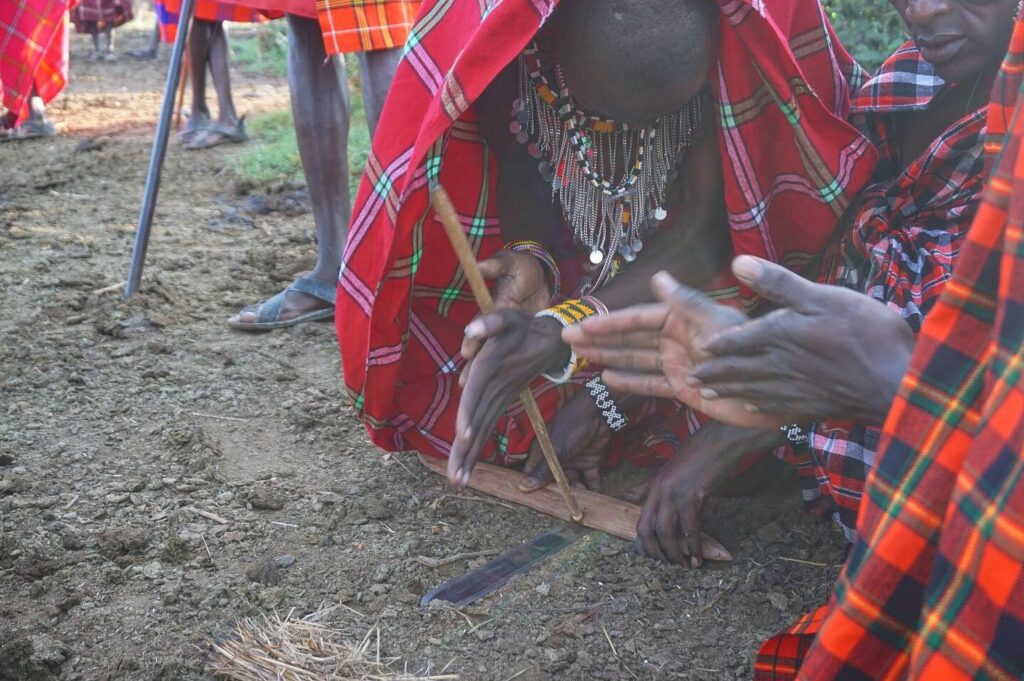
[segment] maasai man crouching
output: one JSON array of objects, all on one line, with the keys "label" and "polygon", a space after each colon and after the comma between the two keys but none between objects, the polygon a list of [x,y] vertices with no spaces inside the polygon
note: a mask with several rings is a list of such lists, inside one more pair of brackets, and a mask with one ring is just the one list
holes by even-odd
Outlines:
[{"label": "maasai man crouching", "polygon": [[287,14],[289,30],[288,70],[292,109],[297,140],[316,228],[318,256],[315,268],[263,303],[247,306],[227,322],[232,328],[251,331],[265,331],[333,317],[338,275],[351,211],[348,176],[349,164],[347,150],[351,112],[344,54],[355,52],[359,63],[362,94],[368,129],[372,138],[404,45],[419,7],[419,0],[333,0],[315,3],[311,0],[239,0],[241,4],[257,3]]},{"label": "maasai man crouching", "polygon": [[[132,0],[79,0],[70,15],[78,33],[88,34],[92,37],[93,51],[86,57],[90,61],[115,61],[117,57],[113,50],[113,30],[134,18]],[[101,51],[100,36],[102,32],[105,37],[105,46]]]},{"label": "maasai man crouching", "polygon": [[6,0],[0,4],[0,86],[3,106],[6,110],[0,117],[0,142],[56,135],[56,128],[45,116],[45,105],[51,101],[63,90],[68,80],[68,18],[69,2],[65,0]]},{"label": "maasai man crouching", "polygon": [[[841,214],[871,175],[876,151],[846,120],[853,62],[838,44],[817,1],[744,2],[566,0],[562,3],[506,0],[484,15],[472,3],[428,3],[398,71],[359,193],[341,273],[336,321],[348,388],[376,443],[389,450],[414,450],[449,459],[449,479],[463,485],[477,459],[520,465],[530,452],[535,438],[515,395],[530,384],[571,473],[598,487],[597,463],[605,452],[651,458],[646,425],[672,404],[627,403],[602,410],[600,381],[577,365],[560,337],[561,327],[585,317],[650,299],[647,279],[665,267],[693,285],[709,287],[738,306],[758,305],[728,274],[727,263],[734,253],[755,253],[798,268],[823,250]],[[480,319],[458,263],[429,204],[428,184],[437,181],[446,187],[493,289],[501,312]],[[540,466],[525,491],[543,485]],[[804,48],[789,50],[798,35]]]}]

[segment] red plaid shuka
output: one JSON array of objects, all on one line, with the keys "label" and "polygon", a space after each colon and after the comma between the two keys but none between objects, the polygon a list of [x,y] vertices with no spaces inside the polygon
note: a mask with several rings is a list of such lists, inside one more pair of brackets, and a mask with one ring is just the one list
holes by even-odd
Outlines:
[{"label": "red plaid shuka", "polygon": [[[953,265],[979,204],[985,175],[984,135],[987,106],[967,114],[944,131],[918,159],[903,165],[898,157],[899,136],[893,114],[926,109],[945,86],[911,41],[895,52],[853,99],[852,111],[878,149],[881,158],[871,185],[862,192],[854,212],[846,218],[851,226],[838,246],[830,251],[821,281],[862,291],[900,312],[916,333],[952,274]],[[822,505],[820,510],[830,513],[852,542],[865,479],[874,460],[880,436],[879,429],[856,424],[832,422],[812,425],[807,445],[786,458],[800,470],[806,501]]]},{"label": "red plaid shuka", "polygon": [[89,24],[95,23],[102,32],[109,26],[114,28],[119,27],[133,18],[133,0],[79,0],[78,5],[71,11],[70,18],[79,33],[89,33]]},{"label": "red plaid shuka", "polygon": [[[764,649],[758,665],[759,679],[786,679],[800,665],[798,679],[937,679],[1024,679],[1024,376],[1024,154],[1024,98],[1021,94],[1021,75],[1024,70],[1024,23],[1019,21],[989,108],[986,150],[998,157],[981,206],[964,245],[954,275],[921,330],[918,345],[885,427],[877,465],[869,478],[855,544],[836,591],[835,604],[821,623],[817,638],[803,662],[783,659],[776,676]],[[779,654],[797,653],[797,640],[789,640]]]},{"label": "red plaid shuka", "polygon": [[258,10],[268,17],[275,18],[289,14],[311,19],[317,19],[316,0],[220,0],[226,3]]},{"label": "red plaid shuka", "polygon": [[316,5],[327,54],[395,49],[405,45],[420,8],[421,0],[317,0]]},{"label": "red plaid shuka", "polygon": [[68,76],[68,11],[75,2],[66,0],[1,0],[0,5],[0,85],[4,107],[15,114],[19,123],[28,117],[30,100],[33,85],[45,104],[51,101],[65,88]]},{"label": "red plaid shuka", "polygon": [[[453,438],[463,329],[478,311],[451,248],[429,204],[428,179],[439,179],[451,196],[478,259],[488,258],[503,245],[494,199],[497,169],[477,126],[472,104],[501,70],[519,55],[554,9],[555,0],[504,0],[482,14],[477,4],[427,0],[397,72],[355,204],[340,280],[336,319],[348,392],[376,444],[388,450],[415,449],[434,456],[447,456]],[[834,37],[817,0],[778,0],[767,9],[761,1],[721,0],[722,51],[713,79],[727,187],[726,195],[736,250],[798,265],[823,248],[851,199],[869,180],[876,158],[873,146],[848,123],[849,79],[856,75],[855,65]],[[499,421],[484,456],[509,465],[527,453],[534,436],[520,405],[514,403]],[[580,387],[538,381],[533,388],[545,416],[551,419],[560,401]],[[573,291],[578,283],[563,275],[563,290]],[[577,260],[586,256],[578,250],[568,256]]]},{"label": "red plaid shuka", "polygon": [[[196,0],[194,8],[194,18],[206,21],[258,22],[283,17],[284,13],[261,9],[215,0]],[[181,5],[181,0],[156,0],[154,3],[163,42],[171,43],[175,40]]]}]

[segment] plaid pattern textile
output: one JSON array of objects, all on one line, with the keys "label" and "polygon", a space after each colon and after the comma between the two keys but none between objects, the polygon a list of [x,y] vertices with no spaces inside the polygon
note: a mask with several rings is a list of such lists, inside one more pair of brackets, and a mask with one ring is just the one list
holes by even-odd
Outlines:
[{"label": "plaid pattern textile", "polygon": [[754,671],[755,681],[788,681],[795,678],[829,611],[829,606],[823,606],[804,616],[784,635],[775,636],[763,645],[755,662]]},{"label": "plaid pattern textile", "polygon": [[[208,21],[257,22],[269,19],[281,18],[283,13],[261,9],[256,9],[238,4],[216,0],[196,0],[193,18]],[[160,28],[162,42],[173,43],[176,37],[181,5],[181,0],[156,0],[154,4]]]},{"label": "plaid pattern textile", "polygon": [[1005,143],[953,278],[921,332],[918,347],[887,422],[878,465],[871,477],[855,546],[836,592],[837,605],[825,623],[801,671],[801,679],[848,678],[1021,679],[1024,675],[1024,441],[1024,172],[1021,74],[1024,67],[1024,22],[1018,21],[990,112],[989,150],[998,152],[1000,135],[1005,131]]},{"label": "plaid pattern textile", "polygon": [[327,54],[394,49],[405,45],[421,5],[420,0],[317,0],[316,5]]},{"label": "plaid pattern textile", "polygon": [[[554,0],[505,0],[485,5],[427,0],[413,29],[378,129],[356,201],[340,276],[336,319],[346,387],[375,444],[389,450],[415,449],[434,456],[447,456],[453,438],[464,327],[477,312],[462,271],[429,204],[428,178],[438,178],[448,191],[479,260],[488,257],[502,246],[495,199],[497,166],[477,126],[472,104],[503,68],[517,57],[554,9]],[[825,244],[848,201],[869,180],[875,160],[873,148],[845,119],[854,63],[839,46],[816,0],[782,0],[770,4],[722,0],[722,49],[715,79],[730,211],[737,252],[753,252],[796,265]],[[484,454],[490,460],[509,464],[527,453],[534,435],[518,403],[501,418]],[[533,387],[544,415],[550,419],[560,402],[579,388],[540,381]],[[563,291],[576,288],[568,265],[563,271]],[[724,285],[736,299],[738,288],[734,280]],[[570,256],[578,260],[586,256],[577,247]],[[772,129],[770,144],[762,131]]]},{"label": "plaid pattern textile", "polygon": [[66,86],[68,75],[68,11],[73,4],[65,0],[3,0],[0,4],[0,85],[4,107],[15,114],[20,122],[29,114],[29,100],[34,86],[44,103],[52,101]]},{"label": "plaid pattern textile", "polygon": [[[1024,23],[1019,20],[989,107],[986,151],[998,160],[952,278],[920,332],[918,346],[885,426],[877,466],[869,477],[852,553],[835,592],[834,602],[798,673],[798,679],[1019,679],[1024,677],[1024,602],[1024,391],[1021,369],[1024,364],[1024,176],[1020,144],[1024,136],[1021,89],[1024,66]],[[792,679],[792,660],[785,660],[772,675],[770,650],[762,649],[758,679]]]},{"label": "plaid pattern textile", "polygon": [[88,23],[97,23],[101,32],[108,26],[115,28],[120,26],[133,18],[133,0],[79,0],[78,5],[70,12],[70,17],[76,28],[77,33],[88,33]]},{"label": "plaid pattern textile", "polygon": [[[899,312],[916,332],[951,276],[954,264],[981,199],[985,170],[984,138],[987,106],[969,113],[945,130],[921,156],[902,169],[898,149],[899,136],[892,113],[926,110],[945,85],[911,42],[896,51],[854,97],[851,109],[878,150],[880,159],[872,182],[862,193],[848,219],[850,227],[836,248],[830,249],[821,281],[862,291]],[[864,485],[879,443],[880,430],[862,425],[832,422],[812,425],[807,446],[785,457],[800,471],[805,501],[823,505],[852,542]]]}]

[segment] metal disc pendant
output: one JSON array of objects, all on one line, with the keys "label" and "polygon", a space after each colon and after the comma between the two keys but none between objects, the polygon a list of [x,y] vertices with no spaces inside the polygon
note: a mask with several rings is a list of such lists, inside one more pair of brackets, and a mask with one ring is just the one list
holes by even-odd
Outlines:
[{"label": "metal disc pendant", "polygon": [[520,130],[516,135],[516,139],[518,143],[522,144],[526,144],[529,140],[529,136],[525,130]]},{"label": "metal disc pendant", "polygon": [[667,216],[667,212],[663,207],[659,207],[655,209],[653,214],[654,218],[659,222],[664,220]]},{"label": "metal disc pendant", "polygon": [[513,120],[509,125],[509,131],[514,134],[517,134],[523,130],[523,125],[517,121]]},{"label": "metal disc pendant", "polygon": [[517,99],[513,101],[512,114],[514,115],[524,110],[525,105],[522,99]]},{"label": "metal disc pendant", "polygon": [[604,254],[600,249],[595,249],[590,252],[589,259],[592,264],[596,265],[600,265],[604,260]]},{"label": "metal disc pendant", "polygon": [[633,262],[636,258],[636,254],[632,248],[627,244],[622,246],[619,250],[620,255],[624,258],[626,262]]},{"label": "metal disc pendant", "polygon": [[527,146],[527,150],[530,156],[536,159],[540,158],[542,155],[541,151],[539,147],[536,143],[531,143]]},{"label": "metal disc pendant", "polygon": [[644,245],[642,239],[638,238],[632,242],[631,246],[634,251],[638,253],[643,249]]},{"label": "metal disc pendant", "polygon": [[550,163],[546,161],[542,161],[538,164],[538,168],[542,178],[546,182],[550,182],[553,180],[554,176]]}]

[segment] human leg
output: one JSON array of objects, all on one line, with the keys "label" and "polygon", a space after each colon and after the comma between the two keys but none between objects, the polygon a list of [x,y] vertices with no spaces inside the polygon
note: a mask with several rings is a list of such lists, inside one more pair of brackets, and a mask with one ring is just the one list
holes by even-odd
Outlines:
[{"label": "human leg", "polygon": [[105,40],[106,46],[104,52],[104,59],[108,61],[116,61],[116,56],[113,51],[114,43],[114,31],[112,23],[108,22],[105,26]]},{"label": "human leg", "polygon": [[401,48],[358,53],[362,83],[362,92],[368,127],[371,137],[374,133],[389,89],[396,69],[403,52]]},{"label": "human leg", "polygon": [[234,105],[231,90],[227,40],[223,22],[217,22],[212,25],[209,45],[208,60],[218,101],[219,116],[218,121],[224,125],[233,126],[238,124],[238,117]]},{"label": "human leg", "polygon": [[[349,98],[343,63],[338,59],[328,59],[324,50],[319,25],[315,20],[289,15],[289,84],[297,139],[317,233],[318,257],[316,267],[305,277],[332,287],[336,284],[350,213],[350,201],[347,179],[347,142],[349,127]],[[332,310],[334,304],[301,291],[286,291],[276,316],[277,323],[288,323],[318,310]],[[229,322],[236,328],[267,328],[252,326],[260,316],[258,304],[245,308]]]},{"label": "human leg", "polygon": [[129,50],[125,53],[133,58],[144,59],[154,59],[157,57],[160,40],[160,25],[158,20],[154,27],[149,45],[145,48]]},{"label": "human leg", "polygon": [[192,97],[190,123],[194,121],[207,120],[211,117],[206,101],[206,76],[209,57],[209,45],[212,31],[217,22],[212,22],[195,19],[188,41],[192,87]]},{"label": "human leg", "polygon": [[90,36],[92,41],[93,49],[87,58],[90,61],[95,61],[101,58],[102,54],[100,46],[99,28],[98,23],[99,22],[91,21],[86,23],[86,29]]}]

